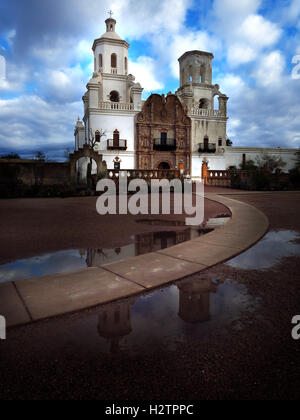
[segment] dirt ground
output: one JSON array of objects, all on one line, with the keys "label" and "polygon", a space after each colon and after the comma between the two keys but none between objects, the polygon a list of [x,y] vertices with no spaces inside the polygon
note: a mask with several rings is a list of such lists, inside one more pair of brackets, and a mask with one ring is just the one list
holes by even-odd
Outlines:
[{"label": "dirt ground", "polygon": [[[103,354],[98,342],[86,342],[89,332],[89,317],[98,317],[101,307],[88,311],[11,330],[6,341],[0,343],[0,399],[58,399],[141,400],[145,399],[172,400],[241,399],[300,399],[300,341],[291,340],[292,317],[300,313],[300,283],[299,278],[300,256],[284,258],[267,270],[234,268],[225,263],[205,271],[204,276],[217,281],[231,280],[245,288],[247,296],[253,296],[259,303],[254,312],[245,312],[241,314],[239,321],[225,326],[221,323],[213,328],[204,338],[192,337],[171,347],[167,346],[162,335],[159,350],[131,354],[124,352],[113,354]],[[263,211],[270,219],[270,231],[292,230],[300,235],[300,194],[290,193],[276,193],[269,195],[262,194],[233,196],[232,198],[251,203]],[[77,340],[75,345],[72,336],[75,323]]]}]

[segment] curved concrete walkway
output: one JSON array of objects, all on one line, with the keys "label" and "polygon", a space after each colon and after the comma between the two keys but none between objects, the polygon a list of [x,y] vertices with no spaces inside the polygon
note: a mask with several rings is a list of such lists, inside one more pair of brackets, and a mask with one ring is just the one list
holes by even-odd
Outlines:
[{"label": "curved concrete walkway", "polygon": [[243,252],[261,239],[266,233],[269,227],[269,222],[267,218],[262,212],[250,205],[215,194],[208,194],[204,197],[223,204],[231,210],[232,218],[227,224],[208,234],[168,249],[132,258],[127,260],[66,274],[54,275],[8,283],[0,284],[0,314],[6,317],[7,326],[15,326],[77,311],[141,293],[154,288],[167,284],[207,269],[217,264],[225,261]]}]

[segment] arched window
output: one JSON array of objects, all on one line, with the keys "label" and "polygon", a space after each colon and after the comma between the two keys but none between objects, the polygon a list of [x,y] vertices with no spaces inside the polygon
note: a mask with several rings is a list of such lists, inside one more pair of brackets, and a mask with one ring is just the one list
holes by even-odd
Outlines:
[{"label": "arched window", "polygon": [[103,67],[103,58],[102,54],[99,54],[99,69],[102,69]]},{"label": "arched window", "polygon": [[205,83],[205,78],[206,70],[205,65],[202,65],[200,69],[200,83],[203,83],[201,84]]},{"label": "arched window", "polygon": [[117,68],[117,56],[114,52],[111,56],[111,67],[113,68]]},{"label": "arched window", "polygon": [[115,103],[119,102],[119,93],[116,91],[112,91],[110,94],[110,100],[111,102],[115,102]]},{"label": "arched window", "polygon": [[206,136],[204,138],[204,150],[206,153],[209,149],[209,138],[210,137]]},{"label": "arched window", "polygon": [[117,129],[116,129],[113,134],[113,137],[114,143],[117,142],[115,143],[119,143],[120,133]]},{"label": "arched window", "polygon": [[199,104],[199,108],[202,109],[208,109],[208,100],[206,98],[202,98],[201,100],[200,98]]},{"label": "arched window", "polygon": [[216,95],[214,97],[214,110],[219,110],[219,97],[220,96]]},{"label": "arched window", "polygon": [[189,68],[189,74],[190,72],[189,77],[189,79],[192,83],[193,79],[193,67],[191,64]]},{"label": "arched window", "polygon": [[97,130],[95,133],[95,141],[99,143],[101,140],[100,132]]},{"label": "arched window", "polygon": [[166,146],[167,144],[167,131],[162,131],[161,134],[161,145]]},{"label": "arched window", "polygon": [[126,56],[125,58],[125,70],[126,74],[128,70],[128,60]]}]

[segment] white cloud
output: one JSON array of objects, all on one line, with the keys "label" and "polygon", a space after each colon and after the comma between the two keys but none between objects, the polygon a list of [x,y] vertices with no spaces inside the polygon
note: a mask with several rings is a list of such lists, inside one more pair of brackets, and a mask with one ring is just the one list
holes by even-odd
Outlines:
[{"label": "white cloud", "polygon": [[[0,121],[1,125],[0,142],[3,148],[8,146],[22,153],[29,149],[34,149],[35,146],[45,148],[52,145],[58,147],[72,141],[72,137],[70,137],[77,117],[81,111],[82,106],[80,102],[60,105],[56,104],[51,104],[37,96],[24,95],[14,99],[4,100],[0,100]],[[9,145],[6,143],[9,139]]]},{"label": "white cloud", "polygon": [[246,88],[246,84],[245,83],[240,76],[235,75],[235,74],[230,73],[220,77],[217,81],[220,86],[221,86],[221,90],[225,92],[230,93],[231,97],[240,95]]},{"label": "white cloud", "polygon": [[270,86],[274,86],[282,81],[283,73],[285,66],[285,61],[280,51],[273,51],[273,52],[261,58],[260,63],[259,61],[258,67],[253,74],[258,84],[266,87]]},{"label": "white cloud", "polygon": [[217,17],[221,20],[225,22],[227,21],[230,25],[235,21],[243,21],[248,15],[256,12],[261,4],[261,0],[214,0],[214,11]]},{"label": "white cloud", "polygon": [[232,67],[236,67],[242,64],[246,64],[255,61],[264,49],[274,46],[278,41],[282,35],[282,31],[278,24],[270,21],[257,13],[261,4],[261,0],[241,0],[237,2],[236,0],[215,0],[214,4],[215,24],[215,31],[224,41],[227,48],[227,56],[228,64]]},{"label": "white cloud", "polygon": [[51,102],[67,103],[76,102],[82,97],[87,82],[89,77],[88,72],[84,72],[80,65],[77,65],[76,67],[57,70],[49,70],[45,72],[37,73],[36,72],[35,79],[38,84],[38,91],[40,96]]},{"label": "white cloud", "polygon": [[0,91],[13,92],[19,92],[23,91],[26,83],[29,79],[30,75],[29,69],[26,67],[21,67],[9,61],[5,60],[5,77],[0,77]]},{"label": "white cloud", "polygon": [[150,91],[160,90],[164,88],[164,84],[156,79],[155,74],[155,62],[152,58],[145,56],[140,56],[136,62],[129,61],[129,68],[130,72],[136,77],[136,82],[140,83],[146,92],[152,92]]},{"label": "white cloud", "polygon": [[116,17],[119,21],[119,26],[122,33],[126,33],[127,37],[138,39],[147,34],[158,34],[165,31],[169,33],[178,33],[183,26],[187,11],[192,2],[191,0],[168,0],[141,0],[137,1],[133,0],[113,0],[110,6],[114,12]]},{"label": "white cloud", "polygon": [[190,32],[186,31],[183,33],[174,35],[169,46],[164,44],[164,51],[165,52],[161,51],[162,54],[167,55],[172,72],[174,77],[179,78],[179,67],[178,60],[185,52],[194,50],[211,51],[215,52],[221,50],[221,43],[215,38],[211,36],[205,31],[198,31]]},{"label": "white cloud", "polygon": [[255,48],[259,49],[271,46],[277,42],[281,35],[281,29],[275,24],[266,20],[266,19],[259,15],[253,15],[248,16],[243,22],[237,31],[237,35],[238,39],[247,43]]},{"label": "white cloud", "polygon": [[40,64],[48,68],[54,68],[54,69],[67,67],[71,62],[77,62],[88,61],[93,62],[93,55],[91,47],[93,43],[86,40],[77,41],[75,38],[64,39],[58,38],[52,42],[44,42],[37,46],[33,46],[30,52],[31,56],[39,60]]},{"label": "white cloud", "polygon": [[300,0],[292,0],[289,6],[285,8],[282,14],[283,19],[282,19],[284,23],[292,23],[296,21],[300,15]]},{"label": "white cloud", "polygon": [[228,57],[227,55],[228,63],[233,67],[235,67],[241,64],[245,64],[253,61],[257,56],[257,51],[253,48],[247,45],[238,44],[234,44],[229,46],[228,51]]}]

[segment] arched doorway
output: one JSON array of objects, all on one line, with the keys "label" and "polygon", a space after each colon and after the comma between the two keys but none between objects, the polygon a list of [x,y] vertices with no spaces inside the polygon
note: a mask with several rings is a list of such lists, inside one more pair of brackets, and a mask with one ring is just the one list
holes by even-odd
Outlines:
[{"label": "arched doorway", "polygon": [[171,169],[169,163],[165,162],[161,162],[158,166],[158,169],[161,170],[169,170]]},{"label": "arched doorway", "polygon": [[97,163],[94,159],[87,157],[81,157],[76,163],[77,178],[77,182],[80,184],[87,184],[92,183],[91,179],[92,181],[93,176],[97,176],[98,169],[97,167]]},{"label": "arched doorway", "polygon": [[[102,160],[102,156],[89,147],[89,145],[85,144],[82,149],[80,149],[72,154],[70,154],[70,173],[71,179],[74,183],[78,182],[80,177],[85,178],[85,168],[88,169],[88,164],[91,164],[91,171],[88,172],[92,174],[90,175],[95,175],[99,176],[102,172],[105,173],[107,169],[106,162]],[[82,166],[81,173],[83,175],[78,174],[78,170],[79,166]]]}]

